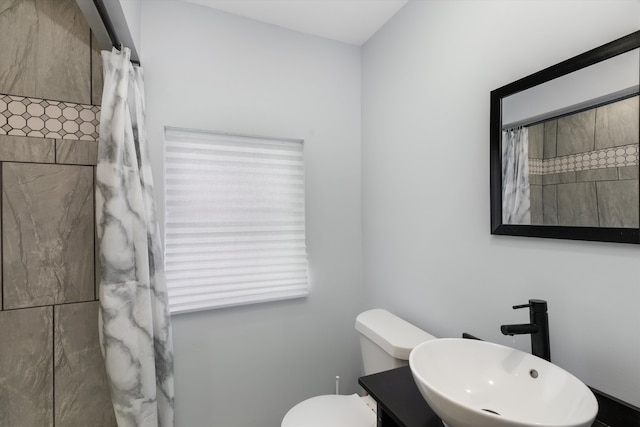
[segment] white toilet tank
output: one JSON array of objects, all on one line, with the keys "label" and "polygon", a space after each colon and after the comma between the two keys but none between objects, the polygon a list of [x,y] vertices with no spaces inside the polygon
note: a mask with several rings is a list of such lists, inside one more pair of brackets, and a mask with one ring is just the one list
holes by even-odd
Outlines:
[{"label": "white toilet tank", "polygon": [[435,339],[435,337],[402,319],[383,309],[373,309],[364,312],[357,316],[355,328],[359,332],[364,369],[364,374],[367,375],[407,365],[410,353],[412,349],[423,342]]},{"label": "white toilet tank", "polygon": [[[357,315],[355,328],[359,332],[364,366],[364,371],[366,375],[407,365],[410,352],[414,347],[423,342],[434,339],[435,337],[385,310],[381,309],[373,309]],[[370,427],[376,425],[375,405],[371,406],[366,403],[364,399],[374,402],[369,396],[361,398],[356,394],[348,396],[340,395],[326,395],[313,397],[299,403],[289,410],[282,421],[281,427]]]}]

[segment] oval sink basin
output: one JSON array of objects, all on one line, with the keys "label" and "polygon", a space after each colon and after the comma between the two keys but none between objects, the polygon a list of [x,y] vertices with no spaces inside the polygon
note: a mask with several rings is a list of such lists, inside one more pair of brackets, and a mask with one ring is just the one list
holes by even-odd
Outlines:
[{"label": "oval sink basin", "polygon": [[411,352],[409,363],[415,381],[422,395],[433,410],[449,427],[591,427],[598,411],[598,404],[591,390],[573,375],[546,360],[512,348],[479,340],[453,338],[432,340],[419,345]]}]

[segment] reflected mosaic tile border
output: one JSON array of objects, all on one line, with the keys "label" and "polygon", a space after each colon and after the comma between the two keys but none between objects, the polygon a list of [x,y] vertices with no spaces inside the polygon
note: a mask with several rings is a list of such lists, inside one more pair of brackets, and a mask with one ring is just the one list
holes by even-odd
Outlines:
[{"label": "reflected mosaic tile border", "polygon": [[41,137],[73,140],[98,141],[100,114],[100,106],[89,105],[2,94],[0,94],[0,134],[16,136]]},{"label": "reflected mosaic tile border", "polygon": [[609,148],[548,159],[529,159],[529,173],[533,175],[544,175],[576,171],[629,166],[635,166],[639,164],[639,143],[629,145]]}]

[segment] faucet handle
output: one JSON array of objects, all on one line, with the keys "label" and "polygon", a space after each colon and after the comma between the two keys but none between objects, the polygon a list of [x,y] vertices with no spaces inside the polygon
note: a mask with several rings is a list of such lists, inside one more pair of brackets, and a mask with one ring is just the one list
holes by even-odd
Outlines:
[{"label": "faucet handle", "polygon": [[518,305],[514,305],[512,308],[514,309],[529,308],[533,305],[530,303],[526,304]]},{"label": "faucet handle", "polygon": [[528,304],[516,305],[513,306],[513,309],[529,308],[533,311],[538,312],[542,312],[546,313],[547,311],[547,301],[543,300],[535,299],[530,299]]}]

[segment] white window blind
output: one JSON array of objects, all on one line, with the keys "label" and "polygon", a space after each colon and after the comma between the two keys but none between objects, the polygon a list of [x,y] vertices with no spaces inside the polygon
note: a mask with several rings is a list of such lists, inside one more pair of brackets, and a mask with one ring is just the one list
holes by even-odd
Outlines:
[{"label": "white window blind", "polygon": [[272,139],[170,128],[165,128],[165,265],[170,311],[174,313],[300,297],[308,295],[308,282],[305,237],[305,198],[303,144],[301,140]]}]

